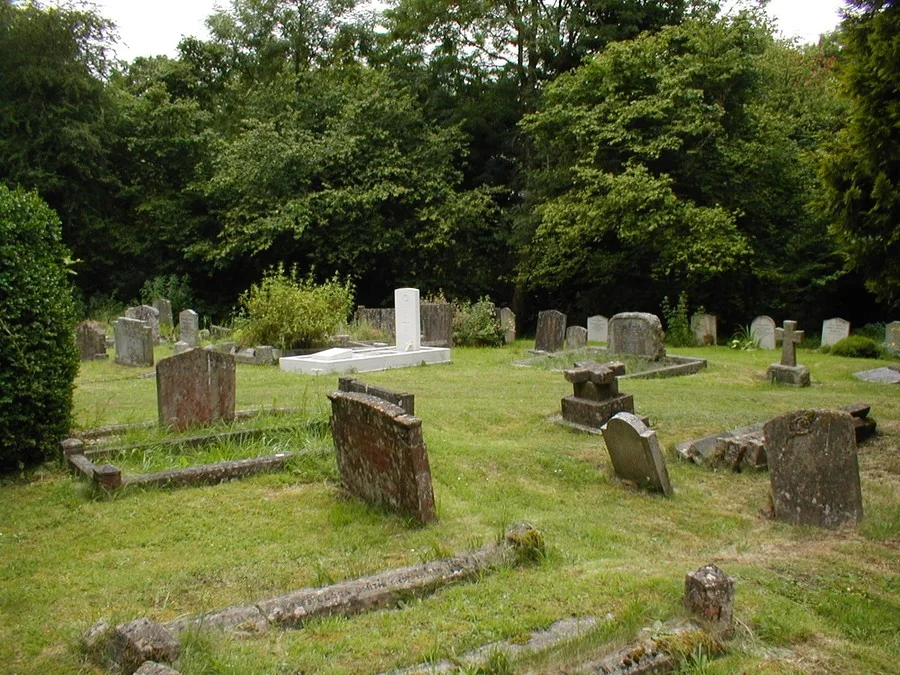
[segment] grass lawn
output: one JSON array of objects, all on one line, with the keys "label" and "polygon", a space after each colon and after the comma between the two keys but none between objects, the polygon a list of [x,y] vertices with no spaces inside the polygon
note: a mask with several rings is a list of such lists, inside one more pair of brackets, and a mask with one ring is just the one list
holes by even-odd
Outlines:
[{"label": "grass lawn", "polygon": [[[0,485],[0,673],[96,673],[76,648],[80,635],[99,617],[117,623],[144,616],[163,621],[423,561],[482,545],[514,522],[527,521],[545,531],[549,552],[542,564],[497,572],[387,611],[316,621],[297,631],[276,631],[251,639],[188,636],[178,668],[184,673],[370,673],[462,653],[491,641],[513,638],[567,616],[614,616],[588,637],[531,665],[545,671],[631,639],[639,628],[680,615],[684,573],[712,561],[736,578],[736,635],[726,655],[701,672],[896,672],[900,657],[900,387],[859,382],[851,374],[886,362],[841,358],[800,349],[797,360],[810,368],[814,386],[801,390],[770,385],[763,374],[778,352],[738,352],[723,348],[669,349],[671,353],[708,358],[709,368],[697,375],[663,380],[623,380],[621,389],[634,395],[637,412],[648,416],[665,449],[675,496],[670,500],[633,491],[616,482],[602,439],[547,422],[571,387],[558,372],[513,366],[532,344],[523,340],[501,349],[453,349],[453,363],[359,375],[366,382],[413,393],[429,451],[439,522],[423,529],[342,495],[332,454],[293,464],[289,471],[209,487],[129,490],[110,498],[99,497],[56,465]],[[865,516],[857,530],[830,531],[793,527],[758,516],[767,501],[769,474],[717,473],[677,461],[670,450],[678,441],[751,423],[800,407],[834,407],[859,401],[869,402],[880,433],[859,448]],[[214,449],[215,458],[328,442],[321,429],[336,376],[309,376],[238,364],[237,407],[298,406],[306,412],[290,418],[307,431],[254,446]],[[97,361],[83,364],[74,396],[79,427],[152,420],[156,417],[156,381],[138,376],[148,371]],[[187,449],[177,462],[144,456],[130,458],[129,471],[191,463]],[[159,432],[144,431],[135,440],[159,438]],[[157,359],[171,352],[160,346]]]}]

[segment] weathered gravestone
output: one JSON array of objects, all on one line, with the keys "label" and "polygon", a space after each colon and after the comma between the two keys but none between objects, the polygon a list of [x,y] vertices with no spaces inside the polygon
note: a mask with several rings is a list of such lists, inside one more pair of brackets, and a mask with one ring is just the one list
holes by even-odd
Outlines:
[{"label": "weathered gravestone", "polygon": [[144,321],[150,326],[154,343],[160,342],[159,311],[154,307],[147,305],[141,305],[139,306],[127,308],[124,315],[126,318]]},{"label": "weathered gravestone", "polygon": [[389,390],[375,385],[371,385],[350,377],[340,377],[338,380],[338,387],[339,391],[360,393],[367,394],[383,399],[400,407],[409,415],[415,415],[414,394],[404,392],[400,393]]},{"label": "weathered gravestone", "polygon": [[782,342],[782,355],[780,364],[771,364],[767,370],[767,377],[771,382],[803,387],[810,386],[810,377],[808,367],[796,364],[796,345],[802,341],[804,332],[796,330],[797,322],[785,320],[782,328],[776,329],[775,339]]},{"label": "weathered gravestone", "polygon": [[730,634],[732,630],[734,597],[735,597],[734,579],[725,573],[714,564],[711,563],[685,575],[684,604],[687,609],[712,625],[716,632]]},{"label": "weathered gravestone", "polygon": [[850,332],[850,322],[840,318],[834,318],[823,321],[821,340],[821,346],[833,345],[849,336]]},{"label": "weathered gravestone", "polygon": [[395,290],[395,329],[396,349],[400,352],[410,352],[421,351],[421,322],[419,290],[415,288],[401,288]]},{"label": "weathered gravestone", "polygon": [[566,331],[566,344],[569,349],[578,349],[587,345],[587,329],[581,326],[569,326]]},{"label": "weathered gravestone", "polygon": [[655,431],[650,430],[638,417],[631,413],[621,412],[612,417],[601,429],[616,475],[623,480],[632,482],[645,489],[663,493],[666,497],[673,494],[665,463]]},{"label": "weathered gravestone", "polygon": [[769,349],[773,350],[776,348],[775,337],[775,331],[776,327],[773,319],[766,315],[762,315],[755,318],[751,323],[750,329],[752,338],[760,349]]},{"label": "weathered gravestone", "polygon": [[515,341],[517,333],[516,332],[516,315],[509,307],[504,307],[499,310],[500,325],[504,336],[504,342],[508,344]]},{"label": "weathered gravestone", "polygon": [[235,358],[231,355],[209,350],[193,349],[162,360],[157,364],[156,373],[159,420],[161,426],[182,430],[192,426],[209,424],[219,421],[229,421],[234,419],[236,385],[235,374]]},{"label": "weathered gravestone", "polygon": [[114,329],[116,358],[115,362],[122,365],[135,366],[152,366],[154,362],[153,347],[154,342],[151,327],[145,322],[140,320],[121,317],[116,321]]},{"label": "weathered gravestone", "polygon": [[900,354],[900,321],[894,321],[886,325],[884,346],[885,350],[892,354]]},{"label": "weathered gravestone", "polygon": [[422,342],[427,346],[452,347],[452,307],[450,303],[421,303],[420,308],[422,327]]},{"label": "weathered gravestone", "polygon": [[548,310],[539,312],[538,317],[535,346],[536,351],[555,352],[561,350],[564,345],[567,319],[566,315],[556,310]]},{"label": "weathered gravestone", "polygon": [[393,339],[395,327],[395,312],[393,308],[368,308],[364,306],[358,306],[355,314],[355,318],[358,325],[362,324],[367,326],[381,335],[385,339]]},{"label": "weathered gravestone", "polygon": [[600,315],[588,317],[587,321],[588,341],[593,342],[599,342],[606,343],[608,339],[608,321],[607,317]]},{"label": "weathered gravestone", "polygon": [[336,391],[328,395],[332,405],[332,430],[340,475],[344,486],[353,494],[372,504],[382,505],[402,514],[411,516],[423,523],[435,520],[436,516],[429,463],[419,418],[410,415],[402,408],[376,396],[353,392]]},{"label": "weathered gravestone", "polygon": [[175,352],[179,353],[191,348],[196,347],[199,343],[199,317],[197,313],[190,309],[186,309],[179,313],[179,322],[180,340],[175,345]]},{"label": "weathered gravestone", "polygon": [[76,326],[75,335],[76,345],[78,349],[81,361],[101,360],[108,359],[105,330],[102,324],[92,321],[84,321]]},{"label": "weathered gravestone", "polygon": [[170,328],[174,327],[173,319],[173,315],[171,303],[168,299],[162,298],[158,298],[153,301],[153,307],[158,310],[158,319],[160,326],[166,326]]},{"label": "weathered gravestone", "polygon": [[608,350],[610,354],[627,354],[639,356],[655,361],[665,356],[665,335],[659,318],[653,314],[636,312],[627,312],[614,315],[609,321],[608,330]]},{"label": "weathered gravestone", "polygon": [[598,429],[617,413],[622,412],[634,413],[633,395],[619,392],[617,377],[626,373],[624,364],[615,362],[604,364],[582,363],[571,369],[564,371],[564,378],[573,384],[574,394],[561,399],[561,415],[563,420],[571,424]]},{"label": "weathered gravestone", "polygon": [[772,504],[775,518],[794,524],[836,528],[846,524],[855,525],[860,522],[863,512],[855,435],[851,415],[847,412],[832,410],[797,410],[775,418],[766,423],[764,427],[770,472]]},{"label": "weathered gravestone", "polygon": [[717,343],[717,317],[714,315],[697,313],[692,316],[691,321],[691,327],[698,345],[705,346],[715,346]]}]

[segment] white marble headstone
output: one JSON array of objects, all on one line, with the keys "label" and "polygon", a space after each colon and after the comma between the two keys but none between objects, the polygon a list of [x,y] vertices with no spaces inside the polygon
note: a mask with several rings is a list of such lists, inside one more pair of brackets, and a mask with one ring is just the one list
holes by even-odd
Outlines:
[{"label": "white marble headstone", "polygon": [[850,322],[840,318],[834,318],[823,321],[821,340],[821,346],[832,345],[848,337],[850,333]]},{"label": "white marble headstone", "polygon": [[588,317],[587,321],[588,341],[593,342],[607,342],[608,338],[608,321],[607,317],[600,315]]},{"label": "white marble headstone", "polygon": [[775,322],[770,316],[762,315],[755,318],[751,324],[751,334],[753,338],[758,344],[760,349],[776,349],[775,336]]},{"label": "white marble headstone", "polygon": [[403,352],[420,351],[420,332],[421,328],[420,315],[420,294],[417,288],[401,288],[395,290],[394,296],[395,302],[395,331],[397,351]]}]

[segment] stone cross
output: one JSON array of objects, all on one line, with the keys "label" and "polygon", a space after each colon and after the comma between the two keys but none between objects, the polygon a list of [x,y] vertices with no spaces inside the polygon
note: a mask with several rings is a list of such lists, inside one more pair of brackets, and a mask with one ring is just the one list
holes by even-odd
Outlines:
[{"label": "stone cross", "polygon": [[795,345],[801,342],[805,332],[796,330],[797,321],[784,320],[782,328],[775,328],[775,341],[782,341],[782,348],[781,365],[792,366],[797,366],[796,355],[796,349]]}]

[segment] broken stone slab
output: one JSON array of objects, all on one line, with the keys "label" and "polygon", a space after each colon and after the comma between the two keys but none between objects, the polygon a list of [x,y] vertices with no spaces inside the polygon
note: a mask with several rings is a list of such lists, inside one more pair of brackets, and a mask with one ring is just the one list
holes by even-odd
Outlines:
[{"label": "broken stone slab", "polygon": [[882,367],[853,373],[853,376],[861,380],[869,382],[885,384],[900,384],[900,371],[894,368],[888,367]]},{"label": "broken stone slab", "polygon": [[758,431],[746,434],[717,439],[714,450],[707,458],[708,465],[715,468],[722,468],[737,472],[745,470],[765,470],[767,466],[767,461],[764,435],[762,429]]},{"label": "broken stone slab", "polygon": [[121,671],[130,675],[139,669],[146,661],[171,662],[177,659],[181,650],[181,645],[174,635],[162,625],[145,617],[116,626],[110,642],[110,657]]},{"label": "broken stone slab", "polygon": [[488,545],[479,550],[440,560],[400,568],[324,587],[303,589],[286,595],[241,607],[236,606],[194,617],[185,617],[166,623],[165,627],[175,635],[189,629],[247,633],[263,633],[270,627],[299,628],[311,620],[328,616],[349,616],[395,604],[412,596],[427,594],[445,586],[467,580],[487,571],[506,565],[523,563],[530,559],[532,550],[543,545],[543,538],[539,531],[527,525],[517,525],[508,531],[502,542]]},{"label": "broken stone slab", "polygon": [[267,456],[202,465],[126,477],[122,481],[122,486],[140,485],[147,486],[171,487],[216,484],[261,473],[278,471],[300,453],[294,452],[286,452]]},{"label": "broken stone slab", "polygon": [[685,577],[684,602],[686,609],[710,624],[714,630],[728,636],[732,631],[733,611],[735,593],[734,580],[714,564],[710,563],[694,571],[687,573]]}]

